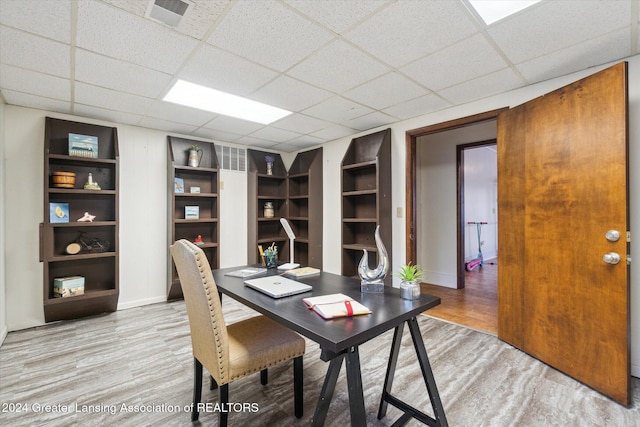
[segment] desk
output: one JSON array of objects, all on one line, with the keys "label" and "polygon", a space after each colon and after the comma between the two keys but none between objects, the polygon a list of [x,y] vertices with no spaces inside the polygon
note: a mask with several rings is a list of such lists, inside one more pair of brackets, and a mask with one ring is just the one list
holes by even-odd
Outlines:
[{"label": "desk", "polygon": [[[213,270],[213,275],[220,293],[228,296],[248,306],[279,323],[318,343],[321,349],[321,360],[330,362],[311,425],[323,426],[338,376],[344,360],[346,364],[351,424],[355,426],[365,426],[366,422],[359,353],[360,345],[391,329],[395,329],[378,415],[379,420],[385,416],[388,403],[405,412],[398,421],[402,424],[413,417],[431,426],[448,426],[416,318],[418,314],[441,303],[439,298],[423,294],[418,300],[401,300],[398,289],[386,286],[383,294],[360,293],[360,280],[324,272],[319,275],[296,280],[313,286],[313,291],[279,299],[275,299],[245,286],[242,279],[224,275],[241,267]],[[431,402],[435,418],[431,417],[390,394],[403,331],[405,323],[408,325]],[[301,302],[302,298],[324,295],[342,293],[351,297],[371,309],[372,314],[339,319],[325,320]],[[270,269],[267,274],[275,275],[280,273],[275,269]]]}]

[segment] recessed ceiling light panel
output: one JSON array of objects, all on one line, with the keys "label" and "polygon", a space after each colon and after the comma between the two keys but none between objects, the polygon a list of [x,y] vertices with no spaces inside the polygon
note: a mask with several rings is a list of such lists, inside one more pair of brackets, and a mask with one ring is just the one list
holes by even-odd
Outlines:
[{"label": "recessed ceiling light panel", "polygon": [[485,22],[488,25],[498,21],[518,12],[539,2],[541,0],[468,0],[471,5]]},{"label": "recessed ceiling light panel", "polygon": [[291,114],[289,111],[248,99],[182,80],[178,80],[163,99],[165,101],[183,105],[228,116],[242,119],[267,125]]}]

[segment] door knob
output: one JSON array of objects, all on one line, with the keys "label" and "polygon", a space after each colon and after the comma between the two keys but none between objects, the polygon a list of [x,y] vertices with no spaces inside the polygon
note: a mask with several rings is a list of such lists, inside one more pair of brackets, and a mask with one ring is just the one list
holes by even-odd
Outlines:
[{"label": "door knob", "polygon": [[602,259],[605,263],[612,264],[618,264],[620,261],[620,255],[614,252],[612,252],[605,254]]},{"label": "door knob", "polygon": [[615,230],[608,230],[605,235],[606,239],[612,242],[615,242],[619,240],[620,236],[620,235],[619,231]]}]

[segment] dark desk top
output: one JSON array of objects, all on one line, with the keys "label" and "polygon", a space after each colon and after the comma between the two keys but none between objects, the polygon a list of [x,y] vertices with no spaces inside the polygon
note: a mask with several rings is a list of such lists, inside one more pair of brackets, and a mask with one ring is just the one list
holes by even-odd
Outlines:
[{"label": "dark desk top", "polygon": [[[219,291],[320,344],[321,348],[338,353],[352,346],[361,344],[373,338],[430,308],[440,304],[440,298],[422,294],[418,300],[405,300],[400,297],[399,289],[386,286],[384,293],[360,293],[360,280],[324,272],[316,276],[294,279],[313,286],[312,291],[288,297],[276,299],[245,286],[244,279],[225,275],[225,273],[237,270],[244,267],[234,267],[212,271]],[[302,298],[325,295],[337,293],[346,294],[371,309],[371,314],[337,319],[325,320],[303,303]],[[271,268],[266,275],[276,275],[282,272]]]}]

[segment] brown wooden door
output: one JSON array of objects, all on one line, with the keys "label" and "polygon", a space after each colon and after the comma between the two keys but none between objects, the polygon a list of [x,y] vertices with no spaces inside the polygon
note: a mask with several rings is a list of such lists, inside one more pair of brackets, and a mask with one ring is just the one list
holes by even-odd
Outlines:
[{"label": "brown wooden door", "polygon": [[[622,63],[502,113],[498,116],[499,248],[499,338],[507,342],[623,404],[630,404],[629,315],[629,275],[626,261],[628,220],[627,111],[627,63]],[[603,254],[617,252],[622,258],[617,265],[604,263]],[[608,230],[619,230],[621,238],[616,242],[609,241],[604,237]]]}]

